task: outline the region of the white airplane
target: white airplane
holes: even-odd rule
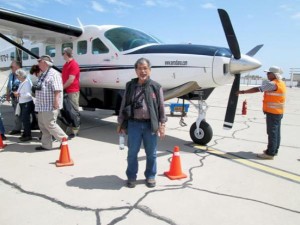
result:
[[[191,138],[195,143],[205,145],[210,141],[213,135],[212,128],[205,120],[206,105],[205,101],[209,96],[215,87],[230,83],[234,80],[229,98],[224,124],[224,128],[231,128],[233,125],[238,97],[234,94],[239,88],[240,74],[254,70],[260,67],[261,63],[252,57],[263,45],[259,45],[244,55],[240,53],[239,45],[226,10],[218,9],[219,16],[230,48],[188,44],[164,44],[154,37],[137,30],[121,26],[111,26],[107,25],[101,26],[93,25],[77,27],[5,9],[0,8],[0,37],[7,41],[15,46],[15,50],[3,50],[0,54],[0,67],[8,69],[12,59],[21,60],[24,68],[36,64],[36,57],[46,54],[53,56],[55,67],[59,72],[63,65],[62,50],[66,47],[73,47],[74,57],[80,65],[81,75],[80,83],[81,87],[80,105],[85,108],[117,109],[117,100],[120,90],[125,88],[126,82],[135,77],[134,64],[136,60],[142,57],[148,58],[152,65],[151,78],[161,84],[164,90],[165,100],[177,97],[189,100],[198,100],[199,115],[196,122],[191,125],[190,132]],[[17,38],[28,41],[23,44],[17,43],[14,39],[9,37]]]

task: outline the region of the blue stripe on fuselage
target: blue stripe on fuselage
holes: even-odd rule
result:
[[[173,54],[191,54],[195,55],[216,56],[221,56],[231,58],[232,54],[230,50],[226,48],[211,46],[198,45],[186,44],[162,44],[160,45],[153,45],[145,47],[129,53],[126,53],[126,55],[135,54],[142,54],[153,53],[160,54],[158,53]]]
[[[103,65],[80,65],[80,72],[85,72],[100,71],[117,70],[121,70],[134,69],[134,66],[130,65],[113,65],[109,66]],[[176,66],[170,65],[172,66],[151,66],[151,68],[203,68],[205,69],[209,67],[197,66]],[[26,70],[30,70],[31,66],[24,66],[23,68]],[[62,69],[62,66],[56,66],[60,69]],[[7,70],[11,69],[7,67]]]

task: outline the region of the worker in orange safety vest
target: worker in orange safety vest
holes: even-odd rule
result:
[[[281,135],[281,121],[283,117],[284,111],[284,107],[286,96],[286,86],[282,79],[282,75],[281,77],[282,71],[280,67],[274,66],[270,66],[269,70],[265,70],[269,81],[258,87],[250,88],[252,89],[238,91],[236,95],[260,92],[264,92],[263,111],[266,115],[266,119],[268,139],[268,145],[266,150],[264,150],[262,154],[258,154],[257,157],[259,158],[272,160],[278,154],[278,150],[280,145]]]

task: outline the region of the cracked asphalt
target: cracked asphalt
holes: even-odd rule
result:
[[[197,110],[191,106],[184,121],[188,126],[183,127],[179,124],[181,115],[170,116],[167,125],[167,138],[159,142],[157,187],[150,189],[144,184],[145,154],[142,148],[139,155],[138,185],[133,189],[125,188],[126,150],[121,151],[118,147],[118,137],[116,133],[116,117],[109,111],[98,110],[94,112],[82,111],[82,128],[78,137],[68,142],[71,157],[74,161],[74,166],[58,168],[54,164],[59,156],[59,144],[55,143],[56,149],[51,151],[37,152],[33,149],[39,144],[38,137],[40,132],[34,131],[35,140],[27,143],[19,143],[17,137],[8,135],[7,147],[0,152],[0,225],[41,225],[63,224],[68,225],[111,225],[115,224],[126,225],[142,224],[147,225],[194,225],[237,224],[292,225],[300,223],[300,145],[298,140],[300,131],[300,88],[288,88],[286,113],[282,122],[282,142],[279,154],[273,161],[258,160],[256,154],[262,152],[266,147],[267,138],[265,124],[265,118],[261,110],[262,94],[242,95],[239,100],[235,124],[232,130],[226,131],[222,127],[230,86],[224,86],[215,89],[208,101],[207,122],[213,127],[214,137],[207,146],[197,146],[192,143],[189,136],[189,127],[197,118]],[[162,174],[169,169],[173,149],[176,145],[180,147],[180,154],[183,172],[189,176],[185,179],[171,181]],[[12,109],[7,102],[0,107],[7,132],[12,128]],[[248,112],[246,116],[241,115],[242,102],[245,98],[248,103]],[[170,110],[166,105],[167,114]]]

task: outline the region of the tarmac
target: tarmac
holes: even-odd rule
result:
[[[273,160],[260,160],[255,155],[266,149],[267,139],[265,117],[261,110],[262,104],[262,93],[240,96],[233,130],[223,130],[223,123],[228,97],[231,85],[216,88],[207,101],[209,107],[206,117],[207,122],[213,127],[214,137],[206,147],[192,144],[189,134],[190,125],[197,119],[197,110],[191,104],[184,120],[187,126],[180,126],[180,112],[171,117],[168,103],[177,101],[176,98],[166,103],[166,111],[169,116],[166,128],[166,138],[158,142],[158,164],[157,187],[147,188],[144,181],[145,153],[141,148],[139,159],[138,185],[132,189],[126,187],[126,163],[127,150],[119,150],[116,119],[111,110],[81,111],[82,123],[79,136],[69,141],[68,146],[75,166],[63,167],[55,167],[55,161],[59,159],[60,149],[56,141],[54,150],[38,152],[33,149],[40,144],[38,139],[39,131],[34,131],[33,135],[35,139],[30,142],[20,143],[17,136],[6,135],[9,139],[3,142],[9,145],[0,152],[0,225],[52,225],[56,224],[73,225],[110,225],[114,224],[125,225],[162,225],[166,224],[181,225],[214,225],[218,224],[227,225],[239,224],[246,225],[262,224],[267,225],[294,225],[300,223],[300,146],[299,142],[300,124],[300,88],[288,88],[286,110],[282,123],[282,141],[278,156]],[[169,171],[174,146],[179,146],[182,170],[188,177],[180,180],[171,180],[163,175],[165,171]],[[11,131],[13,124],[13,109],[6,101],[1,107],[2,114],[6,130]],[[242,102],[247,99],[248,106],[247,115],[241,115]],[[241,89],[249,88],[242,85]]]

